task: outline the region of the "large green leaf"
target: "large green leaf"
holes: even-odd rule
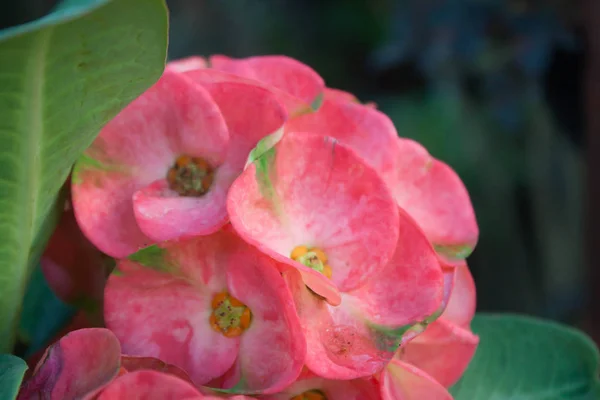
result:
[[[600,399],[600,384],[598,380],[599,366],[599,353],[593,342],[581,332],[555,323],[522,316],[482,314],[475,317],[472,328],[480,337],[480,344],[474,358],[464,376],[451,390],[456,400],[473,400],[477,399],[496,400],[512,399],[527,400],[591,400]]]
[[[6,354],[0,354],[0,399],[5,400],[11,400],[15,399],[18,393],[24,374],[28,368],[26,363],[21,358]]]
[[[92,141],[102,126],[158,79],[164,68],[167,42],[167,11],[163,0],[66,0],[52,13],[38,21],[0,32],[0,239],[0,352],[11,350],[23,295],[32,266],[36,263],[55,222],[52,211],[60,208],[56,201],[59,190],[66,178],[73,162]]]

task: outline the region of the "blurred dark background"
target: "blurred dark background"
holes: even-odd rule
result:
[[[600,9],[597,1],[549,0],[402,0],[167,0],[171,13],[170,58],[217,53],[237,57],[265,54],[286,54],[307,63],[323,76],[328,86],[354,92],[362,101],[373,101],[394,120],[399,134],[422,142],[433,155],[449,163],[462,177],[471,195],[481,229],[480,241],[469,262],[477,284],[479,310],[525,312],[600,331],[600,273],[594,256],[600,236],[600,215],[595,215],[600,196],[596,183],[600,165],[600,103],[600,45]],[[43,16],[57,1],[32,0],[0,5],[0,28]]]

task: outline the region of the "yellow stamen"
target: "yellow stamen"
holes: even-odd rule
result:
[[[239,336],[250,327],[252,319],[252,314],[250,309],[242,302],[226,292],[219,292],[212,298],[211,305],[213,310],[209,318],[209,323],[214,330],[229,338]]]

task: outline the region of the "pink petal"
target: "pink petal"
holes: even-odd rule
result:
[[[101,392],[97,399],[102,400],[180,400],[205,399],[211,397],[206,397],[201,394],[189,383],[174,376],[150,370],[143,370],[125,374],[113,382]]]
[[[166,68],[178,72],[185,72],[206,68],[208,67],[207,62],[203,57],[195,56],[191,56],[185,58],[171,61],[167,64]]]
[[[100,328],[88,328],[71,332],[47,349],[45,356],[36,367],[32,377],[24,383],[18,398],[21,400],[42,398],[53,400],[60,400],[79,399],[88,393],[98,389],[109,383],[118,373],[120,365],[120,346],[118,340],[109,330]]]
[[[409,215],[400,209],[399,216],[399,222],[400,230],[396,250],[392,259],[382,270],[372,276],[370,280],[362,287],[348,294],[348,300],[356,310],[360,310],[366,319],[379,326],[383,329],[396,329],[405,325],[423,321],[439,309],[444,295],[444,276],[436,254],[427,239]]]
[[[399,162],[395,177],[388,179],[389,184],[399,205],[407,211],[417,222],[434,245],[439,253],[450,259],[463,259],[468,256],[475,246],[479,233],[473,209],[468,193],[461,180],[449,166],[442,162],[433,158],[421,145],[409,139],[399,138],[396,149]]]
[[[155,242],[159,242],[186,237],[211,234],[217,231],[227,223],[226,200],[227,191],[232,181],[230,176],[217,169],[211,189],[204,195],[200,197],[190,197],[180,196],[169,188],[168,182],[164,179],[159,180],[137,191],[133,196],[133,204],[137,225]]]
[[[390,348],[383,337],[371,329],[364,320],[353,315],[344,307],[344,303],[337,307],[332,307],[306,287],[298,271],[290,269],[283,274],[293,294],[307,344],[306,366],[317,375],[330,379],[341,379],[345,380],[369,376],[381,371],[393,356],[397,346]]]
[[[443,318],[456,324],[462,327],[468,327],[476,311],[476,289],[474,280],[467,265],[463,265],[455,268],[455,275],[454,284],[449,301],[442,315]]]
[[[250,84],[267,90],[273,94],[289,115],[294,115],[312,111],[311,106],[300,99],[285,91],[255,80],[250,78],[243,77],[226,72],[213,69],[194,69],[185,71],[185,75],[197,83],[204,85],[226,82],[233,83],[231,82],[239,83]]]
[[[268,90],[251,84],[236,82],[212,83],[205,86],[220,109],[225,119],[231,140],[230,148],[227,155],[226,165],[237,175],[242,171],[250,152],[262,138],[280,129],[287,119],[287,113],[275,95]]]
[[[135,192],[155,181],[164,178],[178,155],[183,154],[205,158],[212,166],[218,166],[224,161],[227,149],[228,137],[226,124],[217,106],[205,90],[182,75],[172,71],[166,71],[156,84],[122,111],[119,115],[105,126],[98,137],[75,166],[73,174],[73,206],[80,227],[93,244],[105,253],[115,257],[124,257],[151,243],[150,239],[138,228],[134,215],[132,197]]]
[[[210,58],[211,67],[215,69],[232,73],[247,78],[253,79],[281,90],[288,93],[300,99],[307,105],[311,105],[323,91],[324,87],[323,79],[313,70],[305,64],[291,58],[284,56],[263,56],[251,57],[243,59],[233,59],[225,56],[215,55]]]
[[[409,364],[394,359],[383,372],[381,378],[381,395],[383,400],[452,400],[452,397],[445,388],[424,372]]]
[[[205,85],[219,107],[227,124],[231,141],[225,161],[217,170],[212,186],[208,193],[201,197],[181,197],[175,192],[169,190],[166,180],[160,180],[134,194],[133,199],[136,219],[143,232],[157,242],[188,236],[206,235],[218,231],[227,221],[226,194],[232,182],[242,172],[250,151],[255,147],[259,140],[279,129],[285,121],[286,113],[275,97],[265,89],[250,84],[225,82]]]
[[[144,357],[154,357],[185,370],[195,384],[202,385],[226,372],[234,364],[239,348],[239,338],[227,338],[212,329],[209,323],[212,295],[225,288],[223,278],[214,277],[206,261],[198,260],[198,275],[209,275],[209,282],[204,285],[197,285],[180,272],[159,272],[150,268],[160,269],[160,265],[151,265],[147,268],[130,261],[121,261],[117,266],[119,273],[113,273],[108,281],[105,294],[105,316],[106,324],[119,339],[125,354]],[[193,262],[198,256],[198,250],[188,246],[179,251],[187,251],[189,255],[188,263]]]
[[[250,328],[242,334],[237,365],[242,384],[236,380],[225,387],[235,386],[237,391],[259,393],[274,393],[291,384],[301,372],[306,356],[306,343],[290,291],[279,273],[275,261],[249,246],[239,241],[239,250],[230,256],[227,266],[227,277],[230,293],[249,307],[252,312],[252,322]]]
[[[329,380],[321,378],[313,374],[308,374],[308,376],[300,378],[292,385],[281,392],[270,396],[266,396],[264,400],[288,400],[307,391],[318,390],[322,392],[328,400],[380,400],[379,386],[376,380],[370,377],[369,378],[350,380]]]
[[[302,245],[321,248],[328,255],[333,272],[332,280],[343,292],[361,285],[369,276],[385,266],[391,257],[396,246],[398,226],[389,221],[397,221],[398,210],[385,184],[373,169],[364,164],[353,151],[330,138],[306,133],[285,134],[279,143],[249,166],[232,185],[228,197],[228,209],[232,225],[245,240],[270,254],[279,254],[291,266],[297,268],[299,263],[286,259],[297,245]],[[320,295],[329,296],[309,282],[305,282]]]
[[[348,92],[339,89],[331,88],[325,88],[324,93],[324,99],[327,100],[354,102],[359,103],[359,100],[352,94]]]
[[[143,186],[145,182],[136,181],[134,176],[127,177],[115,172],[96,172],[88,171],[79,182],[73,181],[73,201],[75,214],[80,228],[89,240],[101,251],[113,257],[124,257],[152,243],[151,239],[144,235],[136,222],[131,201],[131,196],[138,188]],[[75,168],[81,163],[79,160]]]
[[[164,362],[156,358],[148,357],[138,357],[125,355],[121,355],[121,368],[126,370],[126,374],[132,372],[139,370],[153,370],[175,376],[187,382],[192,383],[187,373],[178,367]]]
[[[449,387],[458,381],[470,363],[479,342],[479,338],[468,330],[442,318],[440,318],[428,326],[426,331],[411,341],[401,350],[400,359],[417,367],[427,373],[445,387]]]
[[[286,125],[286,132],[313,132],[330,136],[338,140],[343,144],[353,149],[365,162],[376,170],[385,181],[395,179],[398,161],[396,148],[398,139],[396,130],[391,120],[384,114],[377,110],[359,103],[339,99],[339,95],[331,99],[331,93],[324,101],[319,110],[313,113],[304,114],[289,121]]]
[[[290,383],[296,378],[304,361],[305,344],[289,292],[278,271],[276,262],[242,241],[232,230],[228,229],[209,236],[166,243],[146,249],[129,257],[139,262],[122,261],[117,265],[118,271],[109,278],[105,299],[105,311],[106,323],[120,339],[125,353],[130,355],[155,357],[183,369],[197,385],[203,385],[223,375],[236,363],[240,370],[242,382],[234,381],[227,386],[240,390],[267,391]],[[214,295],[226,290],[251,308],[253,319],[249,329],[237,338],[227,338],[210,326],[211,302]]]

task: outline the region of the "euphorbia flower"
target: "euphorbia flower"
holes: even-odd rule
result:
[[[381,370],[392,357],[406,330],[428,318],[439,308],[443,294],[443,275],[437,256],[425,237],[409,216],[398,208],[381,178],[351,150],[329,138],[306,133],[285,134],[279,143],[248,167],[232,186],[229,193],[228,206],[232,225],[244,239],[291,268],[283,271],[294,296],[308,344],[306,365],[320,376],[335,379],[350,379],[373,374]],[[338,287],[341,294],[338,302],[329,290]],[[327,296],[330,305],[322,298]]]
[[[461,265],[474,248],[478,239],[479,231],[473,208],[467,191],[459,176],[445,163],[432,157],[423,146],[412,140],[403,138],[399,138],[396,146],[398,165],[395,176],[390,177],[388,182],[398,203],[402,207],[417,221],[440,255],[448,262]]]
[[[308,133],[286,134],[281,141],[247,168],[231,187],[228,198],[228,209],[232,225],[246,241],[257,246],[272,257],[300,271],[306,284],[318,294],[325,297],[334,305],[340,302],[338,290],[349,291],[358,288],[386,265],[394,252],[398,236],[398,209],[386,185],[373,169],[363,163],[353,151],[330,138]]]
[[[76,164],[73,174],[73,204],[78,222],[86,236],[102,251],[114,257],[124,257],[151,243],[182,237],[214,233],[227,222],[225,199],[230,184],[242,170],[249,152],[261,138],[279,129],[285,120],[287,114],[272,93],[256,85],[238,82],[219,82],[202,85],[170,67],[155,85],[128,106],[102,129],[99,136]]]
[[[446,387],[452,386],[462,376],[473,356],[479,342],[479,338],[471,332],[469,326],[475,312],[475,284],[467,266],[463,265],[455,268],[454,286],[446,309],[439,318],[427,327],[425,331],[404,346],[398,354],[398,359],[415,366],[425,372]]]
[[[109,330],[100,328],[89,328],[71,332],[47,349],[45,354],[36,367],[31,377],[24,383],[18,396],[19,400],[39,399],[42,394],[44,399],[61,400],[80,399],[91,393],[95,393],[115,378],[119,372],[121,351],[118,340]]]
[[[105,296],[105,317],[107,326],[117,335],[125,352],[131,355],[155,357],[184,369],[196,385],[204,385],[226,373],[222,387],[237,392],[274,392],[292,383],[299,374],[305,359],[306,345],[290,293],[273,260],[241,240],[231,229],[208,236],[164,243],[145,249],[119,262],[107,285]]]
[[[443,276],[437,257],[429,242],[409,216],[401,210],[399,218],[400,232],[395,253],[385,268],[371,275],[369,280],[356,289],[342,293],[342,303],[338,306],[332,306],[309,290],[300,279],[296,271],[288,270],[284,274],[293,293],[307,341],[307,367],[320,376],[331,379],[350,379],[372,375],[381,371],[393,356],[399,346],[404,344],[414,336],[414,329],[418,332],[435,316],[443,297]]]
[[[150,370],[141,370],[124,375],[118,378],[109,384],[100,394],[96,400],[128,400],[132,399],[141,400],[179,400],[183,399],[188,400],[219,400],[222,398],[217,396],[204,395],[191,384],[172,375]],[[251,397],[241,396],[227,397],[232,400],[251,400]]]
[[[265,397],[265,400],[380,400],[379,385],[376,379],[372,377],[349,380],[328,380],[315,375],[306,369],[298,379],[291,386],[276,394]]]

